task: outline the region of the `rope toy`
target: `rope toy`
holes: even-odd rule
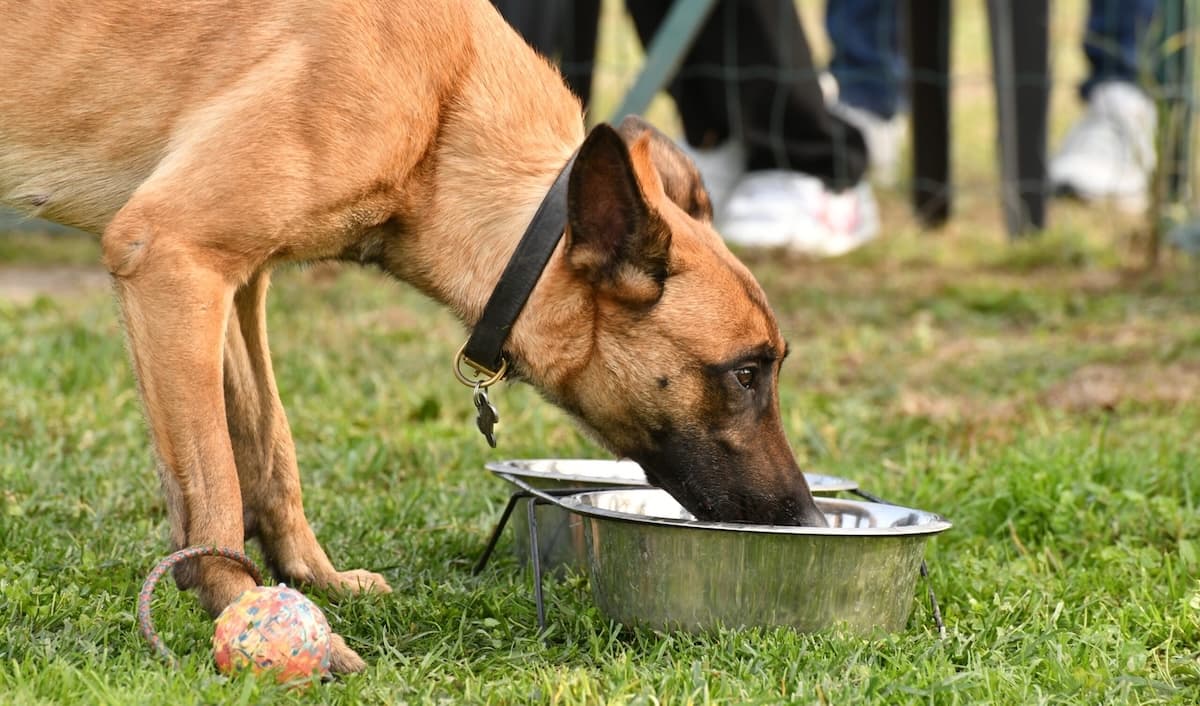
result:
[[[307,681],[314,675],[328,677],[331,653],[331,631],[324,615],[317,606],[299,592],[282,584],[263,587],[261,574],[252,560],[244,553],[220,547],[189,547],[174,553],[159,562],[149,574],[139,593],[137,611],[140,630],[153,649],[174,668],[180,664],[155,630],[150,616],[150,603],[155,586],[166,572],[179,562],[203,556],[221,557],[238,562],[247,570],[258,586],[245,591],[226,607],[216,619],[212,642],[216,665],[222,674],[234,674],[248,669],[257,675],[271,670],[279,683]]]

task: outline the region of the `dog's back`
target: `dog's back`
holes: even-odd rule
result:
[[[372,191],[399,194],[416,164],[428,155],[448,110],[479,111],[482,123],[503,131],[506,111],[530,111],[514,117],[527,123],[531,114],[554,115],[556,106],[568,105],[565,114],[578,123],[578,107],[572,108],[559,79],[512,33],[484,0],[178,0],[151,2],[124,0],[24,0],[0,8],[0,62],[6,76],[0,92],[0,201],[26,212],[99,233],[140,186],[170,170],[192,169],[197,188],[215,189],[235,197],[253,194],[257,202],[270,202],[280,224],[339,228],[348,224],[307,222],[312,212]],[[235,171],[228,168],[230,152],[245,156]],[[222,173],[207,172],[204,164],[223,164]]]

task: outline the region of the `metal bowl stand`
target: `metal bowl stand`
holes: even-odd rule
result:
[[[629,489],[628,485],[605,487],[596,486],[576,488],[539,489],[530,485],[522,479],[504,472],[497,472],[496,475],[520,488],[511,494],[506,506],[481,556],[473,568],[472,575],[478,575],[486,566],[518,502],[523,499],[529,499],[527,506],[530,560],[533,573],[534,593],[538,624],[538,635],[544,637],[546,629],[545,606],[543,592],[543,574],[538,539],[536,509],[537,505],[553,505],[563,508],[558,498],[585,492]]]

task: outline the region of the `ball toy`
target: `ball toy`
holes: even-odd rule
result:
[[[284,585],[261,586],[246,590],[217,617],[213,641],[214,659],[221,673],[231,674],[248,668],[256,673],[274,670],[278,681],[285,682],[329,674],[331,643],[329,624],[319,608],[299,592]]]
[[[259,586],[246,590],[225,608],[216,619],[212,644],[216,666],[224,675],[248,671],[258,674],[269,672],[281,683],[299,682],[328,675],[331,655],[331,631],[323,613],[314,603],[296,590],[281,584],[276,586]],[[261,577],[252,561],[243,554],[231,550],[203,547],[193,547],[173,554],[155,567],[142,589],[138,609],[142,632],[156,649],[172,664],[178,663],[154,630],[149,615],[150,596],[155,585],[167,569],[180,561],[199,556],[219,556],[235,560],[246,566],[256,583],[261,583]]]

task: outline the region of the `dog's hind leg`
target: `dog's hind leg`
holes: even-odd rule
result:
[[[259,537],[273,571],[279,579],[354,592],[365,590],[391,590],[380,574],[360,570],[337,572],[316,539],[305,516],[301,500],[301,488],[293,440],[275,381],[266,333],[266,298],[269,276],[265,271],[256,275],[236,293],[225,345],[225,394],[227,419],[236,459],[249,531]]]
[[[381,575],[363,570],[336,571],[316,538],[304,514],[296,456],[290,428],[278,394],[267,341],[265,303],[270,275],[265,270],[255,275],[234,295],[234,310],[227,327],[224,355],[225,412],[239,476],[247,534],[258,537],[275,577],[293,584],[304,583],[338,591],[391,590]],[[355,671],[364,665],[348,648],[335,650],[334,671]]]

